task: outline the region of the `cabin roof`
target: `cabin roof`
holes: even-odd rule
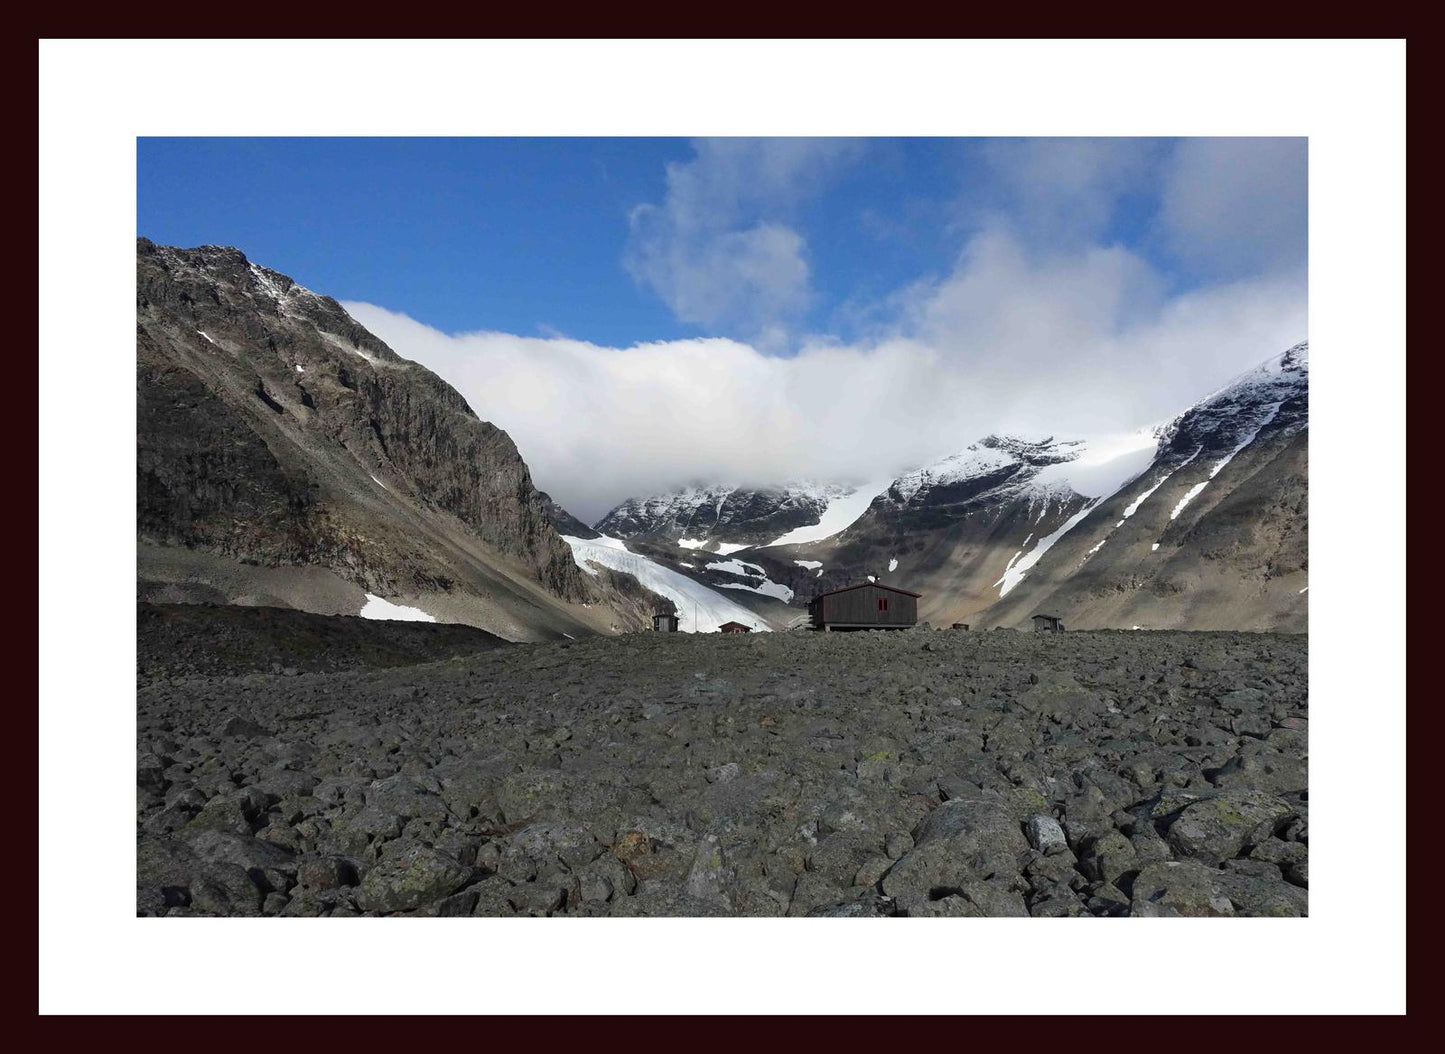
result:
[[[729,627],[738,627],[744,629],[749,629],[751,628],[742,623],[735,621],[728,621],[720,625],[718,629],[725,629]]]
[[[858,589],[872,587],[902,594],[917,598],[922,594],[875,582],[866,582],[855,585],[849,586],[819,594],[813,598],[814,600]]]
[[[1030,617],[1034,619],[1043,619],[1053,621],[1061,621],[1058,616],[1042,614],[1035,614]]]

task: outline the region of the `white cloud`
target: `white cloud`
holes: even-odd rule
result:
[[[806,241],[795,227],[797,208],[867,147],[855,139],[723,139],[696,141],[694,159],[667,166],[664,200],[634,209],[624,265],[685,321],[744,339],[704,338],[609,348],[563,337],[476,333],[450,336],[377,306],[347,304],[354,316],[403,355],[424,363],[462,391],[478,414],[510,432],[540,485],[578,516],[593,521],[619,500],[694,482],[768,483],[806,478],[858,483],[917,467],[996,431],[1073,435],[1115,433],[1169,418],[1234,375],[1307,336],[1304,270],[1305,157],[1303,140],[1018,139],[965,142],[984,163],[959,167],[971,182],[950,212],[968,238],[949,271],[849,308],[866,336],[799,335],[798,324],[814,296]],[[1131,234],[1128,246],[1106,243],[1121,220]]]
[[[1306,337],[1305,289],[1297,277],[1262,277],[1169,297],[1160,278],[1143,258],[1123,248],[1085,248],[1043,256],[1025,251],[1018,236],[1001,226],[972,238],[949,276],[907,290],[902,321],[892,334],[857,345],[806,339],[794,357],[771,357],[753,345],[728,339],[696,339],[609,348],[574,340],[480,333],[451,336],[374,305],[347,303],[347,310],[401,354],[433,369],[462,392],[479,415],[510,432],[540,485],[576,514],[591,521],[626,496],[651,493],[692,480],[758,483],[808,477],[859,481],[908,469],[998,430],[1071,434],[1116,431],[1169,417],[1238,372]]]
[[[754,332],[772,330],[803,312],[812,298],[810,275],[802,237],[789,227],[764,223],[745,230],[709,232],[699,239],[680,236],[671,227],[665,213],[646,205],[633,213],[632,221],[634,239],[628,266],[634,275],[644,278],[681,321],[712,327],[740,327]]]
[[[1098,236],[1108,227],[1124,195],[1144,189],[1155,178],[1169,145],[1166,141],[1143,138],[1004,138],[982,140],[978,147],[988,167],[990,186],[978,188],[964,200],[982,200],[982,208],[1002,208],[1026,236],[1056,248]]]
[[[839,164],[862,151],[859,141],[805,138],[801,139],[709,139],[696,141],[694,160],[667,165],[667,189],[663,203],[637,205],[630,217],[630,238],[623,262],[636,280],[652,289],[681,320],[717,331],[739,332],[771,344],[783,340],[788,327],[808,309],[813,295],[805,238],[784,221],[789,211]]]
[[[1180,140],[1165,168],[1159,220],[1169,249],[1186,261],[1222,274],[1247,274],[1267,269],[1304,268],[1307,239],[1307,140],[1300,138],[1202,138]]]

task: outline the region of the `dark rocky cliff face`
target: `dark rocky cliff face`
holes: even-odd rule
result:
[[[303,560],[316,544],[316,488],[303,472],[288,473],[242,415],[208,389],[201,377],[185,368],[163,362],[142,330],[137,378],[138,430],[137,498],[138,530],[141,536],[171,545],[205,545],[229,556],[264,555],[285,563]]]
[[[217,552],[249,563],[324,565],[369,588],[384,581],[446,589],[452,575],[434,565],[408,524],[409,517],[455,525],[526,568],[551,594],[569,601],[591,599],[593,591],[548,519],[545,499],[534,488],[527,468],[507,433],[476,417],[462,396],[430,371],[400,357],[351,318],[335,300],[307,291],[285,276],[253,264],[237,249],[210,246],[187,250],[162,247],[140,238],[137,253],[138,532],[143,541]]]

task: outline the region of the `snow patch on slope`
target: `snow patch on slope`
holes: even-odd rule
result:
[[[1091,438],[1079,443],[1080,453],[1073,459],[1042,467],[1034,478],[1034,486],[1050,491],[1058,485],[1065,485],[1074,492],[1084,497],[1101,498],[1111,495],[1146,471],[1156,455],[1158,444],[1155,426],[1150,426],[1132,432]]]
[[[1180,514],[1207,485],[1208,479],[1191,487],[1178,502],[1170,514],[1170,519],[1174,521]]]
[[[796,527],[766,545],[771,546],[802,544],[820,541],[842,532],[859,519],[878,495],[886,491],[893,479],[887,479],[861,485],[845,493],[831,498],[818,523]]]
[[[1098,498],[1089,502],[1067,520],[1054,532],[1040,539],[1033,549],[1021,559],[1016,562],[1011,560],[1002,577],[994,585],[1001,586],[999,597],[1005,596],[1024,579],[1027,573],[1052,546],[1087,515],[1103,498]]]
[[[360,617],[376,620],[435,622],[435,618],[418,608],[396,604],[367,592],[366,602],[360,612]]]
[[[756,586],[738,583],[717,583],[720,588],[744,589],[763,595],[773,596],[788,604],[795,594],[788,586],[770,581],[765,570],[757,565],[735,560],[713,562],[707,565],[707,570],[714,570],[749,578],[757,577],[762,579],[762,583]]]
[[[680,538],[676,543],[679,547],[687,549],[701,549],[715,552],[720,555],[726,555],[752,547],[746,544],[736,543],[718,542],[713,550],[708,550],[710,539],[696,539]]]
[[[794,595],[793,590],[785,585],[765,579],[760,585],[754,586],[744,583],[718,583],[720,588],[743,590],[774,597],[785,603],[790,603]]]
[[[1283,402],[1282,400],[1271,405],[1260,424],[1245,436],[1229,453],[1212,467],[1206,480],[1192,487],[1179,502],[1171,513],[1170,520],[1176,519],[1183,510],[1223,468],[1229,464],[1239,452],[1252,443],[1257,438],[1258,434],[1274,420]]]
[[[1197,458],[1202,449],[1202,447],[1173,469],[1167,472],[1152,486],[1148,488],[1139,495],[1124,509],[1123,517],[1115,526],[1122,526],[1125,520],[1131,517],[1148,497],[1152,494],[1177,471],[1185,467]]]
[[[766,577],[766,571],[757,565],[740,561],[735,559],[724,561],[716,561],[708,564],[707,568],[737,575],[748,576]]]
[[[588,561],[635,576],[644,587],[669,599],[676,605],[680,629],[684,632],[711,632],[727,621],[735,621],[762,632],[771,628],[754,613],[690,578],[640,555],[630,552],[621,540],[605,536],[593,540],[562,535],[563,540],[571,547],[575,561],[582,570],[596,578],[597,572]]]

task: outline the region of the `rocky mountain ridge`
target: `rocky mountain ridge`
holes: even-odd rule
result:
[[[767,486],[743,486],[728,484],[686,487],[676,492],[627,500],[610,511],[593,526],[601,534],[619,538],[662,539],[685,542],[689,548],[728,548],[766,544],[796,527],[816,523],[831,501],[849,490],[843,485],[794,482]]]
[[[169,248],[139,238],[137,245],[137,516],[140,599],[224,601],[298,607],[323,613],[356,613],[370,596],[414,604],[441,621],[468,622],[510,639],[606,630],[619,620],[603,612],[610,600],[583,571],[549,520],[549,502],[533,485],[528,469],[506,432],[478,418],[461,395],[429,370],[403,358],[352,319],[340,305],[227,247]]]
[[[1241,375],[1167,423],[1094,439],[992,435],[881,486],[867,504],[854,501],[846,519],[836,516],[844,488],[834,488],[827,503],[812,502],[811,523],[833,522],[830,530],[801,524],[784,537],[760,542],[719,515],[710,518],[705,536],[711,550],[737,559],[699,564],[685,550],[696,545],[678,525],[680,508],[693,517],[728,489],[699,487],[624,503],[596,525],[671,565],[691,569],[715,586],[726,580],[803,607],[813,594],[870,577],[895,579],[923,593],[922,618],[1020,626],[1038,607],[1049,604],[1095,628],[1302,628],[1306,627],[1308,344],[1302,342]],[[1142,546],[1120,544],[1136,529],[1153,533]],[[1065,584],[1091,562],[1093,566],[1075,587]],[[1154,514],[1168,497],[1167,518]],[[1271,464],[1256,486],[1252,477]],[[788,617],[773,608],[774,622]]]

